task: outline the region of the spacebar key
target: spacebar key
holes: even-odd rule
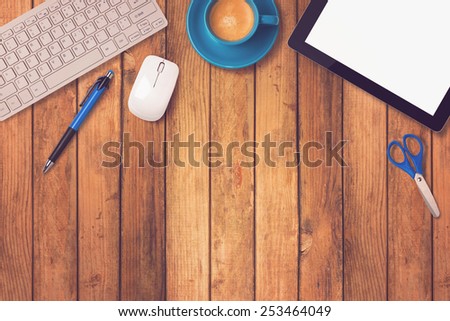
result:
[[[98,49],[95,49],[77,60],[65,66],[45,79],[47,86],[51,89],[59,85],[69,79],[82,72],[103,59],[102,55]]]

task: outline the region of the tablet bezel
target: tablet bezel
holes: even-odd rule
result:
[[[341,63],[305,42],[329,0],[312,0],[290,38],[288,43],[290,47],[310,59],[325,67],[334,73],[345,79],[397,109],[419,122],[435,131],[441,131],[450,116],[450,88],[434,115],[431,115],[397,95]]]

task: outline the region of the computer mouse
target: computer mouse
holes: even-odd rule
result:
[[[129,109],[131,113],[140,118],[147,121],[157,121],[162,118],[167,109],[176,85],[179,73],[179,69],[176,64],[163,58],[152,55],[145,58],[131,91],[128,103]]]

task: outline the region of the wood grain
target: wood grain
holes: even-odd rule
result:
[[[33,156],[32,137],[32,109],[30,108],[0,124],[0,135],[2,139],[0,146],[0,276],[0,300],[30,300],[32,296],[32,244],[33,240],[32,227],[32,188],[33,184],[32,163]],[[19,15],[31,9],[31,1],[1,1],[0,6],[0,25],[7,23]]]
[[[225,162],[222,166],[211,169],[211,300],[252,300],[254,295],[254,169],[252,165],[246,166],[240,163],[248,160],[242,154],[239,148],[228,149],[231,144],[238,146],[254,139],[254,68],[250,67],[239,71],[227,71],[213,66],[211,76],[211,120],[212,128],[211,140],[222,145],[225,152]]]
[[[387,300],[387,294],[387,264],[387,218],[386,169],[387,164],[386,151],[386,107],[383,103],[349,83],[344,81],[344,130],[344,138],[350,142],[344,152],[345,159],[348,166],[344,170],[344,300]]]
[[[300,58],[299,78],[300,106],[300,143],[302,147],[302,159],[300,175],[301,220],[300,299],[305,300],[341,300],[343,296],[343,281],[342,216],[343,202],[342,179],[343,163],[337,160],[327,159],[328,151],[338,146],[342,138],[342,79],[310,61],[305,58]],[[312,141],[321,145],[321,150],[314,148],[306,149]],[[349,147],[344,145],[343,150]]]
[[[129,164],[124,167],[122,173],[122,254],[121,299],[126,300],[165,300],[165,183],[165,168],[152,166],[147,161],[141,168],[139,153],[136,148],[130,148],[123,156],[128,159]],[[161,31],[142,43],[128,50],[124,55],[124,93],[122,104],[124,121],[123,126],[123,133],[129,135],[131,140],[146,145],[147,142],[152,142],[154,147],[151,154],[147,146],[144,160],[150,157],[159,163],[165,160],[165,150],[162,144],[165,137],[165,123],[164,119],[154,123],[144,121],[131,114],[128,109],[128,101],[130,92],[143,61],[149,54],[165,57],[165,31]],[[165,10],[164,1],[159,1],[162,10]]]
[[[442,133],[434,133],[432,137],[433,147],[432,167],[433,183],[433,192],[441,212],[441,217],[436,220],[433,219],[433,280],[433,300],[446,301],[450,300],[450,258],[448,254],[450,246],[450,201],[448,189],[449,189],[450,173],[448,167],[450,156],[450,130],[448,122]]]
[[[270,133],[271,139],[279,144],[283,142],[292,143],[291,147],[286,149],[285,155],[278,155],[278,151],[273,151],[271,157],[276,163],[274,168],[262,161],[256,168],[255,202],[256,206],[256,300],[298,300],[298,238],[299,220],[298,167],[289,167],[286,163],[294,160],[294,153],[297,148],[297,62],[296,53],[285,45],[296,22],[295,12],[297,6],[295,1],[287,2],[277,1],[281,21],[279,37],[274,47],[268,56],[258,63],[256,67],[256,142],[261,143],[266,135]],[[264,155],[264,148],[260,145],[257,152],[260,156]]]
[[[388,300],[430,300],[432,296],[432,247],[431,240],[432,236],[431,225],[432,217],[421,196],[416,184],[409,175],[389,163],[388,170],[388,265]],[[390,107],[388,115],[388,141],[397,140],[401,142],[405,134],[412,133],[420,137],[424,144],[424,177],[431,186],[432,181],[431,170],[431,135],[429,130]],[[413,151],[418,152],[418,149]]]
[[[81,102],[89,88],[99,77],[104,75],[110,69],[116,72],[109,89],[102,97],[80,129],[78,136],[78,248],[78,264],[79,268],[78,277],[79,300],[117,300],[119,296],[119,248],[120,230],[119,226],[120,206],[120,192],[119,167],[111,168],[102,167],[102,146],[106,143],[112,141],[120,141],[121,121],[121,103],[120,99],[122,87],[121,66],[121,60],[120,56],[95,69],[86,75],[80,78],[78,86],[78,101]]]
[[[168,300],[208,300],[210,296],[210,245],[209,241],[210,207],[209,170],[206,166],[192,167],[187,163],[189,157],[187,148],[181,148],[179,157],[181,161],[186,163],[185,167],[174,164],[174,149],[170,148],[168,154],[169,167],[167,168],[166,183],[166,281]],[[188,136],[193,133],[195,140],[203,144],[208,142],[210,130],[210,67],[193,49],[186,34],[186,13],[189,5],[188,1],[167,1],[167,17],[170,22],[167,32],[167,58],[179,65],[181,71],[176,90],[167,117],[167,141],[173,141],[178,133],[181,141],[188,142]],[[197,160],[201,160],[202,154],[200,149],[196,148],[194,155]]]
[[[42,172],[42,167],[76,114],[77,110],[77,96],[76,81],[67,86],[36,104],[34,110],[34,158],[33,162],[34,184],[34,296],[35,300],[77,300],[77,289],[77,139],[73,139],[50,172],[45,175]],[[41,0],[34,4],[45,2]]]

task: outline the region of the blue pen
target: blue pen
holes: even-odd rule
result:
[[[114,76],[114,72],[110,71],[107,72],[106,76],[100,77],[91,87],[88,92],[85,98],[80,105],[82,107],[80,111],[76,116],[64,135],[51,155],[48,159],[43,169],[44,174],[48,172],[54,165],[59,157],[62,153],[73,137],[74,137],[81,125],[102,95],[108,88],[110,82]]]

